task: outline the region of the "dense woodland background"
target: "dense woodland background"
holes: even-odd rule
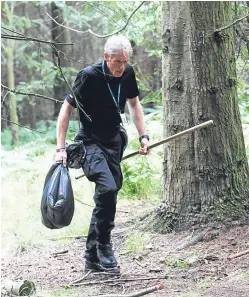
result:
[[[60,52],[60,64],[66,79],[71,86],[78,71],[90,64],[103,60],[103,47],[108,37],[102,37],[127,26],[121,33],[127,35],[132,42],[134,53],[131,62],[135,68],[139,82],[141,99],[150,94],[160,105],[161,71],[160,7],[158,3],[152,2],[144,3],[127,23],[129,17],[142,2],[92,2],[88,1],[80,2],[52,2],[48,1],[42,2],[3,2],[1,10],[2,16],[2,37],[7,35],[12,37],[2,38],[2,57],[1,61],[2,73],[2,85],[8,86],[18,92],[39,94],[63,101],[70,88],[63,79],[57,66],[56,50]],[[17,107],[10,104],[10,94],[6,89],[2,87],[2,126],[2,132],[10,125],[9,120],[40,131],[44,131],[44,122],[46,128],[51,121],[56,121],[61,103],[30,95],[16,94],[12,100],[16,100]],[[47,41],[68,43],[72,45],[53,45],[31,40],[23,40],[23,36],[41,39]],[[16,110],[17,116],[10,119],[10,114]],[[51,17],[61,24],[66,27],[62,27],[53,22]],[[87,32],[88,28],[97,34]],[[12,137],[12,143],[19,144]],[[7,140],[4,144],[11,145]],[[69,26],[72,30],[65,28]],[[155,92],[157,96],[151,95]],[[15,129],[13,123],[11,128]]]
[[[60,51],[60,64],[66,79],[70,85],[73,83],[75,76],[80,69],[102,59],[103,53],[103,46],[107,38],[106,36],[123,29],[121,33],[127,35],[132,42],[134,53],[131,62],[135,68],[140,88],[140,98],[145,106],[150,107],[161,106],[161,65],[162,39],[160,11],[160,2],[146,1],[140,8],[141,2],[114,1],[110,2],[72,1],[45,1],[41,2],[37,1],[28,2],[22,1],[2,2],[1,7],[2,24],[1,63],[2,98],[1,105],[2,118],[1,125],[3,146],[8,149],[36,137],[34,133],[30,134],[27,130],[22,129],[15,124],[23,125],[46,133],[46,130],[57,118],[61,103],[36,96],[23,94],[37,94],[63,101],[65,96],[69,92],[69,87],[61,75],[58,66],[56,51]],[[247,121],[248,107],[248,85],[249,81],[248,66],[248,17],[236,24],[237,42],[236,47],[237,69],[237,83],[242,120]],[[248,12],[248,2],[233,2],[235,17],[239,18]],[[72,45],[62,45],[45,43],[41,40],[54,42],[67,43]],[[16,91],[15,95],[7,90],[4,86]],[[10,126],[16,132],[9,135]],[[21,134],[20,139],[15,139],[17,134]],[[31,39],[38,38],[37,42]],[[62,23],[64,27],[57,25]]]

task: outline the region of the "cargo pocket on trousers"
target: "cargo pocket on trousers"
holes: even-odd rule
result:
[[[95,147],[89,147],[91,148],[87,148],[87,151],[84,163],[82,167],[84,173],[89,180],[90,181],[95,181],[99,175],[100,175],[104,168],[104,165],[106,162],[105,158],[102,152],[99,148]]]

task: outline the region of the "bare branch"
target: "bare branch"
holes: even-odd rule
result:
[[[116,34],[124,30],[127,26],[130,20],[135,13],[145,2],[144,0],[131,14],[127,20],[126,24],[120,29],[116,31],[106,35],[99,35],[95,33],[90,29],[89,28],[89,33],[90,33],[95,36],[99,38],[105,38]]]
[[[19,32],[8,28],[4,26],[1,26],[3,29],[16,34],[20,35],[21,36],[17,36],[6,34],[1,34],[1,37],[7,39],[21,40],[34,41],[44,43],[50,44],[63,45],[75,45],[72,43],[57,43],[52,41],[48,41],[31,37],[29,37]]]
[[[246,250],[245,250],[239,253],[229,256],[228,259],[231,260],[235,258],[243,256],[247,254],[249,254],[249,249],[248,249]]]
[[[92,205],[88,205],[90,204],[85,203],[80,200],[76,198],[74,198],[75,200],[82,204],[93,208],[95,206]]]
[[[47,41],[31,37],[21,37],[10,35],[5,34],[1,34],[1,38],[6,39],[20,40],[29,41],[34,41],[42,43],[50,44],[61,45],[74,45],[74,43],[58,43],[50,41]]]
[[[59,68],[61,75],[69,88],[73,96],[75,101],[78,108],[79,109],[80,109],[86,118],[89,122],[92,122],[91,118],[88,116],[82,107],[82,106],[78,100],[77,99],[75,95],[73,90],[67,80],[66,77],[65,77],[60,65],[60,58],[59,51],[55,48],[57,47],[54,47],[55,53],[57,57],[58,61],[57,65],[55,65]]]
[[[62,27],[66,28],[70,30],[78,33],[83,34],[89,33],[99,38],[105,38],[116,34],[120,32],[126,28],[130,20],[135,13],[145,2],[144,0],[130,15],[126,22],[126,23],[123,27],[116,31],[106,35],[99,35],[95,33],[90,29],[89,29],[85,31],[81,31],[74,29],[71,28],[63,25],[59,23],[46,12],[47,15],[58,25]]]
[[[94,296],[95,297],[138,297],[146,295],[155,291],[163,289],[165,286],[162,284],[158,284],[160,285],[157,285],[143,289],[143,290],[138,291],[128,294],[124,295],[118,294],[119,295],[115,294],[102,295]]]
[[[56,99],[46,96],[38,94],[30,93],[19,91],[14,89],[14,90],[9,89],[8,87],[2,84],[1,85],[2,87],[10,92],[17,94],[25,95],[30,96],[32,96],[42,98],[49,100],[54,101],[57,103],[62,103],[65,102],[57,99]]]
[[[71,286],[91,285],[100,284],[114,283],[118,283],[123,282],[123,283],[135,281],[150,280],[155,279],[153,280],[166,279],[169,277],[166,275],[161,275],[159,276],[153,276],[133,278],[120,278],[116,279],[98,280],[88,281],[77,283],[71,284]]]
[[[45,134],[47,133],[45,132],[37,131],[37,130],[29,128],[29,127],[22,125],[18,124],[7,119],[2,118],[1,120],[12,123],[13,124],[18,126],[23,127],[27,129],[31,130],[38,133]]]
[[[249,14],[246,15],[236,20],[232,23],[228,25],[214,30],[214,33],[217,33],[229,28],[241,21],[247,17],[249,17]]]
[[[50,19],[58,25],[62,27],[70,30],[81,34],[85,34],[89,32],[89,30],[84,31],[80,31],[75,29],[73,29],[69,27],[59,23],[51,16],[50,15],[47,11],[46,13]]]

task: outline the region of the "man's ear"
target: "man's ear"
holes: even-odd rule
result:
[[[109,56],[105,51],[104,55],[104,59],[107,61],[109,57]]]

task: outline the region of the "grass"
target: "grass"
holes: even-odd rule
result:
[[[186,260],[180,259],[175,256],[172,256],[172,257],[168,259],[165,261],[165,265],[173,268],[186,269],[188,269],[190,265]]]
[[[48,144],[45,152],[35,157],[34,159],[30,160],[30,156],[34,151],[40,148],[26,148],[19,149],[13,152],[5,152],[2,158],[2,186],[1,190],[2,202],[1,214],[2,218],[2,245],[7,246],[12,246],[24,247],[42,244],[43,239],[79,234],[86,234],[88,230],[88,226],[92,208],[84,206],[75,200],[75,212],[71,226],[57,230],[51,230],[42,225],[41,221],[40,204],[45,177],[49,168],[53,162],[53,156],[54,146]],[[74,193],[75,197],[89,204],[92,203],[93,187],[87,180],[76,181],[73,177],[77,172],[70,172],[73,185]]]
[[[80,296],[81,293],[80,292],[79,288],[67,288],[67,289],[49,290],[44,290],[40,292],[39,291],[39,296],[44,297],[73,297]]]
[[[124,183],[122,188],[120,192],[120,198],[131,199],[146,199],[152,202],[158,202],[162,197],[162,163],[163,159],[162,154],[163,149],[162,146],[153,149],[148,156],[136,156],[126,160],[121,163],[124,179]],[[154,121],[150,120],[150,117],[146,117],[148,132],[152,143],[162,139],[162,125],[161,121]],[[136,150],[137,151],[140,147],[138,139],[137,132],[134,126],[131,124],[126,127],[129,137],[129,145],[127,149],[124,154],[124,156]]]
[[[125,239],[125,250],[122,252],[125,253],[136,254],[145,252],[146,250],[146,246],[149,244],[150,238],[149,234],[144,233],[139,231],[133,231],[133,232],[127,235]]]

